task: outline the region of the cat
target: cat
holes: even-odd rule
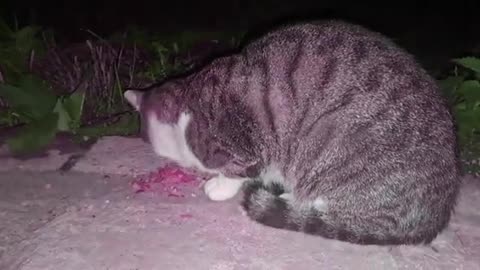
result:
[[[265,226],[305,233],[361,245],[406,245],[429,244],[447,227],[455,206],[461,182],[455,124],[450,111],[439,91],[436,82],[408,52],[383,35],[361,25],[339,20],[300,22],[279,26],[247,44],[237,52],[217,58],[192,73],[165,81],[147,90],[131,89],[124,93],[125,98],[140,113],[142,135],[151,145],[156,154],[178,162],[181,166],[197,168],[214,176],[203,185],[206,195],[213,201],[228,200],[243,190],[242,207],[248,217]]]

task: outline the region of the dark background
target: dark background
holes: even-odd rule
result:
[[[54,29],[57,37],[72,41],[80,40],[86,37],[85,28],[101,35],[107,35],[133,25],[154,31],[205,30],[218,30],[261,29],[285,18],[338,18],[360,23],[390,36],[413,53],[422,58],[427,65],[439,65],[451,57],[470,53],[480,38],[480,0],[463,0],[446,2],[432,1],[356,1],[338,0],[330,1],[292,0],[288,1],[276,0],[191,1],[183,0],[161,1],[134,0],[128,1],[64,1],[2,0],[0,12],[3,19],[11,23],[16,19],[21,25],[36,24]]]

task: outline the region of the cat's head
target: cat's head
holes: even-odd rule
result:
[[[173,124],[178,122],[181,113],[185,111],[186,105],[185,96],[183,95],[183,91],[178,84],[172,83],[168,83],[163,85],[152,88],[148,90],[135,90],[131,89],[124,92],[124,97],[133,108],[139,113],[140,117],[141,134],[144,139],[148,141],[148,134],[147,134],[149,123],[149,118],[155,117],[160,123]]]

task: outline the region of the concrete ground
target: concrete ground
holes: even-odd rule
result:
[[[38,270],[42,269],[97,270],[197,269],[227,270],[234,269],[366,269],[370,270],[379,269],[458,269],[473,270],[480,269],[480,180],[466,176],[459,203],[449,228],[437,238],[431,246],[365,247],[264,227],[251,221],[240,212],[237,198],[224,202],[214,202],[207,200],[200,189],[200,183],[184,187],[182,191],[185,197],[172,197],[156,192],[135,193],[130,183],[134,176],[152,171],[166,163],[155,157],[148,146],[136,138],[109,137],[99,141],[88,150],[78,150],[67,152],[52,149],[47,156],[23,160],[15,159],[5,154],[0,159],[0,270]]]

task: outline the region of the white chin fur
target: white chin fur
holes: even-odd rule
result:
[[[170,159],[176,162],[181,166],[186,167],[194,167],[203,171],[209,172],[213,172],[205,167],[199,159],[194,154],[188,144],[186,138],[186,129],[191,120],[191,116],[185,112],[180,115],[178,122],[175,124],[167,124],[159,121],[155,113],[151,113],[147,116],[148,126],[148,133],[149,139],[155,153],[160,156]]]
[[[147,115],[148,127],[148,133],[149,139],[155,153],[160,156],[177,162],[180,166],[187,167],[193,167],[208,173],[216,174],[217,176],[212,178],[205,184],[204,189],[207,196],[212,200],[217,201],[221,201],[229,199],[236,195],[241,188],[242,184],[246,179],[234,179],[226,177],[216,170],[207,169],[197,157],[196,157],[187,143],[186,136],[186,130],[191,120],[191,116],[185,112],[181,114],[176,124],[167,124],[159,121],[155,113],[151,113]]]

